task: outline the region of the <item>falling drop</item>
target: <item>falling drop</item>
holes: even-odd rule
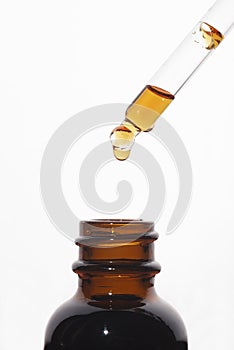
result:
[[[114,129],[111,134],[110,137],[113,148],[113,152],[115,156],[118,160],[125,160],[129,157],[131,150],[132,146],[134,143],[135,137],[138,133],[137,129],[134,134],[134,132],[128,127],[127,128],[126,123],[129,126],[126,122],[125,126],[124,124],[122,124]]]

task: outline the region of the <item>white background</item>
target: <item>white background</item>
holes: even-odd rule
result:
[[[59,0],[23,1],[9,0],[0,4],[1,57],[0,109],[1,113],[0,144],[1,167],[0,196],[1,253],[0,324],[1,331],[0,346],[2,350],[37,350],[42,349],[45,325],[56,307],[75,292],[78,277],[71,272],[71,265],[77,256],[77,248],[55,230],[42,207],[39,188],[40,161],[47,142],[57,127],[71,116],[84,109],[99,104],[118,102],[130,103],[160,65],[212,4],[210,0],[189,1],[185,0],[169,1],[147,0],[91,1]],[[180,93],[164,116],[174,127],[185,143],[193,165],[194,181],[193,197],[189,212],[184,222],[172,236],[161,238],[156,245],[156,259],[162,264],[162,272],[156,279],[156,287],[160,295],[174,305],[183,317],[187,326],[191,350],[208,350],[233,349],[234,341],[232,326],[234,321],[233,224],[234,172],[233,159],[234,137],[233,105],[234,53],[234,33],[231,33]]]

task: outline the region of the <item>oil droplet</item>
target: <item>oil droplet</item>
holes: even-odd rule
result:
[[[114,129],[111,134],[110,137],[113,148],[113,152],[115,156],[118,160],[125,160],[129,157],[132,145],[133,145],[135,139],[135,135],[129,128],[122,124]]]
[[[216,29],[212,26],[205,22],[201,22],[199,25],[198,29],[193,32],[195,42],[201,44],[203,48],[208,49],[206,50],[211,50],[216,48],[224,38],[223,34]]]
[[[123,161],[127,159],[128,158],[130,154],[130,150],[128,151],[122,150],[114,147],[113,150],[114,156],[115,156],[117,160]]]

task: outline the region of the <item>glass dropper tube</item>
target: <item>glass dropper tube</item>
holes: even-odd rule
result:
[[[198,68],[205,60],[218,46],[233,26],[234,22],[234,0],[218,0],[207,12],[153,76],[145,87],[126,110],[125,118],[121,125],[115,128],[110,135],[115,157],[119,160],[125,160],[129,157],[132,146],[137,135],[142,131],[146,132],[152,130],[157,119],[174,99],[176,95]]]

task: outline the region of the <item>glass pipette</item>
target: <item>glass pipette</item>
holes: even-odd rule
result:
[[[171,55],[152,77],[149,82],[127,109],[124,121],[112,131],[110,136],[115,157],[119,160],[125,160],[129,157],[132,146],[137,135],[142,131],[146,132],[152,130],[157,119],[174,99],[176,95],[197,69],[204,61],[218,46],[233,26],[234,22],[234,0],[218,0],[207,12]]]

